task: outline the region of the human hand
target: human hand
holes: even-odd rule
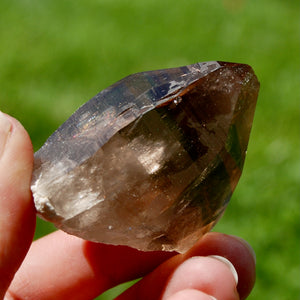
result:
[[[218,233],[208,233],[191,249],[185,254],[162,252],[143,252],[124,246],[114,246],[89,242],[60,231],[55,232],[32,243],[35,226],[35,211],[30,188],[33,160],[33,152],[30,140],[25,130],[15,119],[0,113],[0,298],[11,299],[92,299],[106,290],[121,283],[137,278],[144,278],[117,298],[118,300],[151,299],[173,300],[196,299],[202,300],[211,299],[226,300],[245,299],[252,289],[255,279],[255,260],[251,248],[243,241],[238,238]],[[212,255],[226,257],[234,266],[229,267],[227,263]],[[238,275],[238,283],[236,286],[235,269]]]

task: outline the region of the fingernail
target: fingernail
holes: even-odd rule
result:
[[[212,256],[208,256],[214,258],[226,264],[229,268],[232,273],[235,280],[236,284],[238,284],[238,274],[234,266],[229,260],[224,257],[216,255],[210,255]]]
[[[6,143],[11,131],[12,127],[12,125],[10,121],[6,116],[5,114],[0,111],[0,159],[4,151]]]

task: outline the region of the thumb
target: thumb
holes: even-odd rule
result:
[[[0,112],[0,299],[2,299],[14,275],[24,258],[28,250],[32,240],[35,227],[35,211],[30,190],[30,184],[32,172],[33,160],[33,151],[30,139],[27,133],[20,123],[11,117]]]

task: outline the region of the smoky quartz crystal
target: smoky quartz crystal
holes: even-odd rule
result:
[[[35,160],[32,190],[37,211],[42,218],[52,222],[59,228],[69,233],[91,241],[130,246],[142,250],[186,251],[206,232],[210,230],[223,213],[240,177],[244,162],[260,84],[249,65],[214,61],[195,64],[177,68],[138,73],[124,78],[101,92],[81,107],[52,135],[35,155]]]

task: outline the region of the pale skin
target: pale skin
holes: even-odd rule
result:
[[[184,254],[157,252],[142,252],[128,247],[107,245],[88,242],[60,231],[55,232],[34,242],[32,240],[35,228],[36,214],[30,189],[33,161],[33,150],[28,134],[19,122],[11,117],[0,113],[0,299],[37,299],[41,300],[52,299],[92,299],[106,290],[120,283],[142,277],[143,279],[119,296],[118,300],[150,299],[173,300],[207,300],[211,299],[226,300],[245,299],[252,289],[255,281],[255,260],[253,251],[246,242],[236,237],[218,233],[208,233],[191,249]],[[238,276],[238,285],[231,267],[227,263],[212,254],[225,257],[233,264]]]

